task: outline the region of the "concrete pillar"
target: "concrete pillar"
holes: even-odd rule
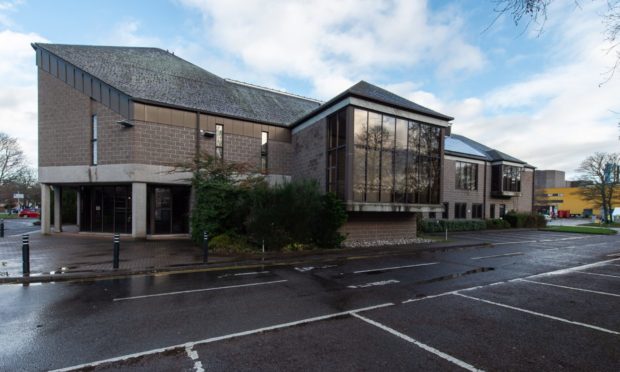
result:
[[[82,204],[81,197],[81,193],[78,188],[78,190],[76,192],[76,224],[78,228],[78,230],[82,230],[80,229],[81,225],[81,202]]]
[[[53,186],[54,192],[54,232],[62,232],[62,227],[61,212],[62,188],[59,186]]]
[[[40,215],[41,221],[41,234],[50,234],[51,230],[50,225],[51,215],[50,211],[51,207],[50,202],[50,185],[41,183],[41,208],[40,212],[41,216]]]
[[[132,237],[137,238],[146,238],[147,216],[147,183],[132,183]]]

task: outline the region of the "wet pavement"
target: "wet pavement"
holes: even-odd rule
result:
[[[455,370],[459,369],[516,370],[618,370],[620,366],[620,241],[619,236],[590,236],[532,231],[483,236],[494,241],[495,246],[439,251],[429,251],[361,259],[341,259],[328,262],[252,269],[145,276],[109,280],[0,286],[0,319],[0,358],[3,370],[32,371],[65,368],[91,370],[318,370]],[[482,234],[466,233],[472,241]]]

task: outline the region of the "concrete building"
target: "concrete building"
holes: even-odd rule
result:
[[[480,150],[483,146],[461,137],[457,140],[483,152],[481,156],[455,151],[444,151],[444,140],[454,118],[419,105],[366,82],[362,81],[327,102],[315,100],[218,77],[164,50],[152,48],[85,46],[35,43],[38,72],[39,122],[39,178],[42,190],[42,233],[52,232],[50,208],[54,203],[54,231],[63,231],[60,210],[63,190],[77,190],[77,221],[80,231],[129,234],[135,238],[188,233],[191,198],[190,175],[173,172],[176,165],[189,162],[202,151],[226,161],[246,163],[266,175],[271,182],[308,178],[316,180],[328,191],[335,192],[345,203],[350,218],[343,230],[350,240],[407,238],[415,236],[415,213],[440,214],[444,212],[443,201],[462,200],[473,205],[482,200],[484,216],[493,214],[491,205],[504,201],[507,208],[520,208],[527,203],[527,164],[493,150]],[[453,167],[461,163],[453,159],[464,159],[465,163],[479,164],[482,194],[465,199],[452,192]]]

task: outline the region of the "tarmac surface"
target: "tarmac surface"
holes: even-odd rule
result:
[[[168,275],[161,274],[92,281],[80,281],[0,286],[1,305],[0,358],[4,370],[125,370],[148,371],[171,370],[406,370],[620,370],[620,237],[523,231],[456,233],[453,238],[492,241],[492,246],[428,251],[404,251],[364,258],[352,257],[239,270],[200,271]]]

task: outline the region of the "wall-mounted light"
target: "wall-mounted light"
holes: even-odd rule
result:
[[[124,120],[117,121],[116,123],[123,126],[125,128],[131,128],[135,125],[133,123],[127,120],[123,119]]]
[[[202,135],[207,138],[213,138],[215,136],[215,132],[211,131],[209,131],[201,130]]]

